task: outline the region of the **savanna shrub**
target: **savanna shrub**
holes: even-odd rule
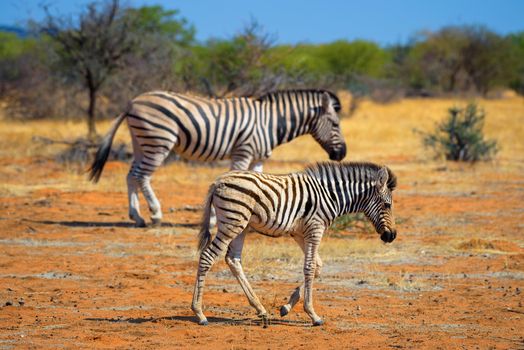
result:
[[[472,101],[464,108],[451,107],[448,111],[448,118],[437,124],[435,130],[431,133],[423,133],[423,142],[426,147],[434,150],[438,156],[444,155],[447,160],[473,162],[490,159],[498,152],[498,146],[496,140],[484,140],[483,127],[485,116],[485,112]]]

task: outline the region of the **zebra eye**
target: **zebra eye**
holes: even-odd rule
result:
[[[391,209],[391,203],[389,203],[385,202],[384,205],[386,209]]]

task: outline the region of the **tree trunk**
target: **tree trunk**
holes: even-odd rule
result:
[[[94,142],[97,136],[95,120],[96,120],[96,95],[97,91],[96,90],[93,86],[89,86],[89,96],[88,119],[88,139]]]

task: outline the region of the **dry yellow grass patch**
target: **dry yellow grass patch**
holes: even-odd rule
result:
[[[39,142],[33,141],[33,137],[43,137],[59,141],[63,140],[68,141],[73,141],[87,135],[87,126],[85,121],[42,120],[28,121],[20,121],[0,119],[0,156],[8,157],[45,156],[52,156],[61,150],[65,149],[65,145],[45,145]],[[126,127],[120,127],[115,140],[129,142],[129,136]],[[111,121],[102,121],[97,124],[99,133],[105,134],[110,127]]]
[[[362,101],[352,118],[343,118],[346,110],[342,110],[342,129],[348,144],[348,160],[371,160],[386,161],[391,158],[406,157],[410,159],[426,159],[430,156],[422,147],[420,135],[415,134],[412,130],[431,131],[437,121],[443,120],[447,114],[447,109],[453,106],[465,106],[468,100],[449,99],[406,99],[387,104],[379,104],[366,100]],[[40,136],[60,140],[72,140],[86,135],[86,123],[82,121],[62,121],[52,120],[23,122],[0,119],[0,156],[12,156],[51,155],[64,147],[59,145],[45,146],[31,141],[33,136]],[[485,133],[487,137],[497,139],[501,147],[499,158],[520,159],[524,153],[524,97],[513,97],[499,100],[478,99],[478,103],[486,112]],[[278,161],[288,161],[311,162],[325,160],[327,155],[311,137],[300,138],[275,150],[272,159]],[[122,125],[116,136],[117,141],[130,142],[127,127]],[[112,121],[107,120],[97,123],[97,129],[101,135],[106,133]],[[350,104],[351,94],[341,94],[342,105],[346,107]]]
[[[242,257],[243,263],[249,273],[255,274],[265,278],[275,275],[290,274],[299,276],[302,272],[302,268],[304,257],[302,250],[291,237],[271,238],[258,236],[254,233],[251,233],[246,241],[244,248]],[[378,235],[372,239],[333,238],[326,235],[323,239],[319,249],[319,253],[324,263],[329,264],[334,261],[342,261],[354,259],[373,259],[388,260],[398,258],[398,252],[380,241]]]
[[[446,118],[448,108],[455,106],[464,107],[469,100],[451,99],[407,99],[387,104],[379,104],[366,100],[361,102],[355,114],[350,118],[344,118],[342,122],[342,129],[348,145],[348,151],[347,160],[372,160],[385,162],[389,159],[431,159],[431,153],[423,148],[420,135],[413,133],[415,129],[426,132],[434,129],[435,123]],[[506,99],[494,100],[480,99],[476,102],[486,111],[485,130],[486,137],[496,139],[501,147],[499,157],[506,159],[521,159],[524,152],[524,97],[515,97]],[[302,137],[275,150],[273,159],[278,160],[312,162],[326,159],[326,153],[309,137]]]
[[[492,250],[496,249],[492,242],[485,240],[477,238],[474,238],[467,241],[464,241],[460,243],[457,247],[458,249],[463,250]]]
[[[342,129],[348,143],[348,154],[346,160],[363,160],[389,164],[393,164],[394,170],[415,171],[422,177],[432,156],[431,152],[423,149],[420,135],[413,133],[414,129],[429,131],[433,129],[436,122],[446,117],[448,108],[455,105],[464,107],[468,101],[455,99],[407,99],[388,104],[377,104],[366,100],[361,102],[355,114],[350,118],[343,118]],[[82,121],[68,121],[44,120],[23,122],[0,119],[0,157],[10,158],[43,157],[52,159],[58,153],[66,149],[65,145],[45,145],[31,141],[35,135],[58,140],[73,140],[86,135],[86,123]],[[504,162],[505,167],[511,166],[518,171],[522,171],[522,156],[524,152],[524,97],[512,97],[507,99],[493,100],[479,99],[478,103],[486,112],[485,133],[487,137],[496,139],[501,148],[496,160]],[[319,161],[327,160],[327,155],[311,136],[303,136],[290,143],[277,148],[265,167],[265,171],[275,173],[286,173],[302,169],[304,165]],[[126,191],[125,176],[128,170],[128,165],[116,162],[108,165],[99,184],[95,185],[88,183],[82,169],[72,166],[64,166],[70,175],[65,184],[54,184],[66,190]],[[208,184],[221,173],[227,170],[227,163],[217,169],[204,166],[193,169],[185,163],[175,163],[160,169],[155,174],[153,182],[157,183],[168,182],[174,186],[192,186],[196,183]],[[116,141],[130,142],[129,134],[126,126],[122,125],[117,132]],[[99,133],[105,134],[113,121],[100,121],[97,126]],[[21,188],[8,188],[6,183],[0,190],[4,193],[20,193],[26,190]],[[475,164],[475,171],[481,174],[484,168],[492,168],[493,164]],[[342,93],[341,97],[343,106],[349,106],[351,95]],[[451,180],[450,186],[454,186],[453,173],[449,173],[445,176]],[[468,165],[454,165],[448,162],[448,167],[468,167]]]

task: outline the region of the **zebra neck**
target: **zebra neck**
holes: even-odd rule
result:
[[[268,103],[265,109],[268,122],[266,131],[268,134],[272,148],[285,143],[289,142],[299,136],[309,133],[311,128],[311,122],[314,117],[315,110],[306,105],[294,103],[292,101],[283,99],[277,99]]]
[[[352,213],[362,212],[369,200],[369,191],[371,187],[371,183],[366,181],[355,181],[335,180],[333,179],[327,183],[328,190],[335,206],[336,217]]]

